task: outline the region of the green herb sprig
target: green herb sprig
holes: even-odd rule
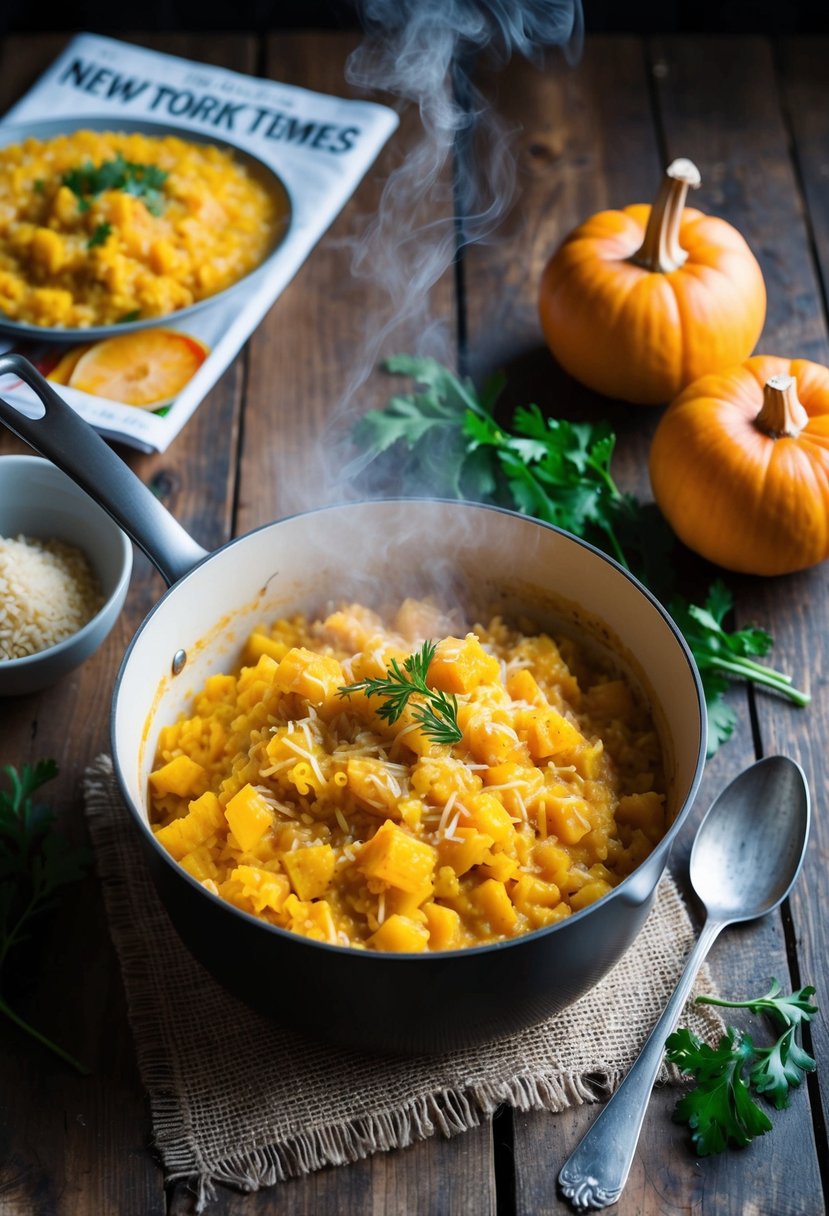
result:
[[[457,700],[454,695],[430,688],[426,683],[427,672],[436,650],[436,644],[426,640],[419,650],[408,656],[403,662],[402,669],[396,658],[391,661],[384,678],[371,678],[341,687],[338,693],[339,697],[347,697],[356,692],[365,692],[367,696],[383,698],[376,713],[390,725],[398,720],[413,697],[420,698],[413,705],[412,716],[433,742],[451,745],[461,741],[462,735],[457,719]]]
[[[746,1009],[757,1015],[765,1014],[780,1034],[771,1046],[757,1046],[749,1034],[729,1026],[716,1047],[709,1047],[686,1028],[677,1029],[666,1041],[666,1058],[695,1079],[695,1086],[675,1105],[674,1121],[688,1124],[696,1154],[704,1156],[724,1151],[730,1143],[741,1148],[773,1128],[770,1119],[753,1098],[761,1095],[777,1109],[788,1107],[791,1089],[801,1084],[806,1073],[815,1070],[815,1061],[799,1043],[800,1028],[817,1014],[817,1006],[810,1001],[816,990],[809,986],[782,997],[779,981],[772,979],[768,993],[745,1001],[730,1001],[708,996],[697,997],[697,1003]]]
[[[119,151],[114,158],[103,162],[97,168],[89,161],[82,167],[72,169],[63,174],[61,180],[77,197],[79,210],[86,211],[91,205],[91,199],[105,191],[120,190],[142,200],[152,215],[160,215],[164,204],[163,186],[170,174],[158,166],[127,161]]]
[[[516,409],[510,429],[494,419],[494,409],[505,383],[503,375],[492,377],[479,393],[470,379],[460,378],[434,359],[397,354],[384,364],[389,372],[415,380],[414,392],[393,395],[385,407],[367,412],[351,433],[360,452],[345,470],[351,478],[393,471],[395,488],[404,495],[428,491],[443,496],[489,502],[508,507],[563,528],[594,543],[639,577],[666,605],[682,631],[701,671],[709,718],[709,756],[732,735],[737,717],[722,695],[731,681],[742,679],[773,690],[803,707],[810,697],[793,687],[790,677],[755,660],[769,652],[773,639],[762,629],[727,630],[723,624],[733,601],[722,581],[714,582],[701,606],[677,594],[671,556],[676,540],[654,503],[642,503],[619,489],[610,471],[616,436],[607,424],[576,423],[544,417],[537,404]]]
[[[53,760],[43,760],[32,767],[25,763],[19,772],[11,765],[3,766],[8,788],[0,791],[0,1012],[21,1029],[84,1075],[90,1070],[69,1053],[29,1024],[12,1009],[2,992],[3,971],[10,958],[30,941],[35,923],[55,905],[57,891],[84,876],[89,859],[88,850],[71,845],[53,829],[55,817],[49,806],[32,800],[39,787],[57,775],[57,766]]]
[[[97,225],[87,243],[87,248],[93,248],[105,245],[106,242],[112,232],[112,226],[107,222],[103,222]]]

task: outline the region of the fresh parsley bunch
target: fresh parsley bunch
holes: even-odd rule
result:
[[[702,605],[693,604],[677,593],[671,559],[676,540],[654,503],[643,504],[617,487],[610,468],[616,439],[608,424],[577,423],[545,417],[536,404],[516,409],[509,429],[495,419],[494,409],[506,381],[497,374],[478,392],[469,378],[459,378],[434,359],[399,354],[385,362],[387,371],[413,379],[416,391],[394,395],[383,409],[368,411],[351,432],[360,452],[346,469],[350,476],[391,477],[399,493],[416,495],[424,492],[502,505],[561,527],[595,544],[633,572],[666,604],[689,644],[701,673],[709,718],[709,756],[732,734],[736,718],[722,696],[731,680],[742,679],[777,691],[798,705],[808,704],[809,697],[793,687],[790,677],[755,661],[769,651],[773,641],[766,631],[753,627],[729,632],[723,624],[734,602],[721,580],[713,583]]]
[[[120,190],[142,200],[152,215],[160,215],[164,204],[163,188],[169,173],[156,165],[127,161],[119,151],[114,158],[104,161],[96,167],[89,161],[81,167],[71,169],[63,174],[61,180],[77,197],[79,211],[87,211],[91,205],[90,199],[108,190]]]
[[[754,1095],[762,1096],[778,1110],[788,1106],[791,1088],[800,1085],[806,1073],[815,1070],[815,1061],[799,1042],[802,1026],[811,1021],[818,1009],[810,1000],[816,988],[807,986],[791,994],[781,996],[781,985],[773,978],[768,993],[745,1001],[729,1001],[707,996],[697,997],[697,1002],[732,1008],[744,1008],[757,1015],[765,1015],[780,1034],[770,1046],[757,1046],[750,1035],[730,1026],[715,1048],[703,1043],[687,1028],[678,1029],[666,1040],[666,1058],[695,1079],[695,1086],[677,1103],[673,1119],[689,1125],[695,1150],[699,1157],[721,1152],[730,1144],[743,1147],[773,1127],[765,1111],[754,1100]]]
[[[6,1001],[2,986],[5,968],[14,955],[31,941],[33,930],[43,914],[55,907],[58,890],[84,876],[89,859],[88,850],[71,846],[54,828],[55,817],[50,807],[32,799],[38,788],[58,774],[54,760],[43,760],[32,766],[25,763],[19,773],[11,764],[3,767],[9,788],[0,790],[0,1013],[82,1073],[90,1071],[62,1048],[47,1038],[18,1015]]]

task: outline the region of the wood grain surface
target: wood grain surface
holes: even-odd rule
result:
[[[511,133],[517,191],[488,241],[464,248],[431,292],[429,343],[478,379],[502,368],[510,378],[503,409],[534,400],[550,415],[610,420],[620,439],[614,469],[622,488],[648,498],[647,449],[660,412],[601,400],[565,377],[542,344],[536,309],[537,282],[545,260],[570,228],[597,209],[650,200],[668,159],[689,155],[701,168],[703,184],[693,204],[724,217],[743,232],[760,261],[769,289],[768,321],[758,349],[829,362],[825,285],[829,279],[829,92],[825,70],[829,40],[805,39],[591,37],[577,66],[551,55],[543,67],[516,60],[498,71],[476,64],[474,81]],[[344,496],[333,440],[353,416],[384,400],[390,385],[365,360],[420,345],[425,313],[396,322],[380,347],[370,339],[395,316],[395,302],[374,276],[353,273],[354,244],[379,206],[385,184],[421,137],[417,114],[410,111],[352,200],[170,449],[161,456],[120,455],[208,549],[263,522]],[[96,879],[92,876],[68,894],[32,978],[13,995],[23,1013],[89,1063],[91,1077],[76,1077],[10,1026],[0,1023],[0,1216],[185,1216],[194,1200],[183,1184],[166,1189],[151,1147],[149,1112],[137,1073],[119,976]],[[827,828],[825,820],[829,569],[819,568],[787,579],[728,578],[738,623],[762,623],[776,637],[771,659],[813,694],[805,712],[771,696],[735,688],[729,696],[739,716],[734,738],[708,763],[697,807],[673,859],[677,880],[687,889],[687,858],[694,827],[718,790],[756,757],[785,752],[804,765],[813,795],[814,828],[805,871],[792,899],[777,916],[723,934],[710,957],[717,984],[727,996],[758,992],[773,974],[786,984],[815,983],[821,1008],[827,1008]],[[208,1212],[236,1216],[273,1212],[322,1216],[342,1213],[531,1216],[570,1211],[555,1192],[558,1169],[597,1113],[587,1105],[559,1115],[503,1112],[462,1137],[432,1140],[245,1196],[222,1188]],[[826,1210],[827,1032],[824,1016],[811,1029],[820,1071],[774,1119],[774,1132],[746,1149],[701,1161],[690,1154],[686,1130],[669,1119],[678,1091],[662,1089],[653,1098],[619,1215],[811,1216]],[[0,764],[56,757],[61,775],[48,789],[65,832],[77,842],[86,838],[78,782],[88,762],[106,748],[110,691],[124,648],[164,586],[148,561],[139,555],[127,604],[111,636],[92,660],[47,693],[0,703]],[[135,35],[135,42],[336,94],[350,90],[342,72],[355,35],[275,32],[271,35]],[[64,35],[10,37],[0,44],[0,110],[21,95],[65,43]],[[467,163],[462,155],[443,169],[443,188],[422,206],[416,221],[452,230],[452,168],[457,199]],[[688,588],[700,597],[717,571],[684,555]],[[0,452],[25,450],[3,432]]]

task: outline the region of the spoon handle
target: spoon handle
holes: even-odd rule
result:
[[[650,1094],[662,1062],[665,1041],[679,1017],[699,968],[716,938],[727,922],[709,919],[705,923],[670,999],[626,1077],[611,1097],[560,1171],[558,1181],[563,1194],[576,1209],[603,1208],[618,1202],[632,1163]]]

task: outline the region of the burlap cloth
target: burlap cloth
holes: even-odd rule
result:
[[[305,1040],[252,1012],[218,985],[181,944],[157,898],[138,841],[116,787],[109,757],[102,756],[86,771],[84,785],[86,810],[113,941],[120,959],[139,1068],[150,1099],[154,1141],[168,1181],[185,1179],[195,1190],[200,1212],[221,1182],[249,1191],[327,1166],[346,1163],[440,1133],[449,1136],[470,1129],[501,1104],[554,1111],[607,1096],[623,1077],[671,992],[695,934],[675,884],[667,876],[660,885],[652,913],[634,947],[590,994],[556,1017],[511,1038],[455,1054],[402,1060],[365,1056]],[[709,1042],[722,1032],[722,1020],[710,1007],[688,1005],[682,1021]],[[694,991],[713,991],[710,977],[703,968]],[[665,1072],[662,1080],[676,1081],[676,1074]]]

